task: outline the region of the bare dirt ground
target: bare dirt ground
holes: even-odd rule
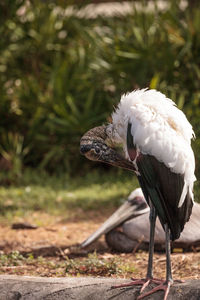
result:
[[[87,251],[80,251],[75,247],[70,247],[81,242],[100,226],[106,217],[95,213],[87,213],[87,219],[72,219],[68,221],[56,219],[56,223],[52,223],[36,229],[11,229],[12,226],[0,225],[0,274],[30,275],[47,276],[75,276],[84,275],[101,276],[124,277],[145,277],[148,256],[147,252],[141,251],[136,253],[126,254],[113,253],[107,246],[103,237]],[[185,279],[200,279],[200,252],[191,252],[187,253],[172,253],[172,267],[174,278]],[[155,277],[165,277],[165,257],[164,253],[155,253],[154,257],[155,267]],[[88,256],[88,252],[92,252],[96,249],[97,253],[91,257]],[[19,251],[16,259],[13,255],[9,256],[13,251]],[[44,214],[39,217],[47,220],[49,217]],[[20,254],[24,255],[21,258]]]

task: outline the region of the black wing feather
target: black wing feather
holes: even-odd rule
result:
[[[138,179],[147,201],[149,196],[151,200],[156,209],[158,215],[162,225],[164,228],[164,224],[168,223],[171,233],[171,239],[173,240],[178,239],[183,229],[185,224],[189,219],[192,210],[193,202],[188,192],[186,196],[185,200],[182,206],[178,209],[178,204],[180,199],[184,184],[184,176],[173,172],[163,163],[159,161],[154,157],[150,155],[145,155],[140,153],[140,154],[136,161],[140,175],[138,175]],[[133,144],[130,144],[131,136],[133,142],[133,137],[131,133],[131,124],[129,123],[127,131],[127,148],[128,152],[132,153],[133,149]]]
[[[163,198],[164,203],[163,204],[166,213],[167,219],[167,223],[168,221],[170,227],[173,240],[179,238],[180,234],[182,231],[186,222],[189,220],[192,210],[193,205],[193,201],[190,196],[189,191],[187,193],[183,204],[179,209],[178,205],[182,192],[184,184],[184,175],[175,173],[171,171],[168,167],[166,167],[164,163],[160,162],[153,156],[147,157],[150,159],[154,169],[157,174],[159,181],[159,189]]]

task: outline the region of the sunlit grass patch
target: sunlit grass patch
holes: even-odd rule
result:
[[[52,176],[34,171],[32,176],[24,174],[22,182],[16,185],[12,185],[7,187],[1,186],[0,189],[0,218],[7,218],[8,220],[12,220],[14,216],[21,217],[28,216],[35,212],[44,212],[48,214],[66,216],[70,215],[81,209],[85,211],[90,210],[100,210],[104,211],[109,208],[117,207],[138,184],[134,174],[127,172],[120,171],[115,173],[111,172],[104,173],[100,172],[94,172],[83,177],[79,176],[72,178],[70,178],[65,174],[58,176]]]

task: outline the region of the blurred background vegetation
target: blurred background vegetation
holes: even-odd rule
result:
[[[138,88],[148,87],[158,89],[173,99],[186,114],[193,126],[197,137],[193,145],[195,152],[197,167],[196,173],[199,177],[200,151],[200,4],[196,1],[184,0],[184,9],[178,0],[165,1],[168,5],[161,11],[157,6],[158,1],[153,1],[153,10],[146,9],[146,1],[139,1],[142,6],[139,10],[133,1],[132,9],[126,15],[100,16],[93,18],[82,16],[78,14],[87,1],[78,4],[71,1],[39,1],[7,0],[0,3],[0,153],[1,183],[17,182],[26,169],[37,169],[53,174],[67,173],[71,176],[82,175],[96,166],[80,156],[79,151],[79,139],[89,129],[108,121],[111,112],[119,100],[122,93]],[[73,13],[69,11],[73,3]]]

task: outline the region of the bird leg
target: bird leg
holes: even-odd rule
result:
[[[166,246],[166,280],[162,282],[161,280],[161,284],[149,291],[141,295],[137,298],[139,300],[160,290],[164,290],[164,299],[162,300],[166,300],[170,289],[170,287],[173,283],[171,268],[171,261],[170,256],[171,252],[170,241],[170,232],[169,228],[167,224],[165,224],[165,228]]]
[[[150,199],[149,198],[150,208],[150,213],[149,217],[150,221],[150,233],[149,252],[148,262],[147,273],[146,278],[139,279],[131,278],[132,281],[129,283],[127,283],[115,286],[112,286],[112,288],[116,288],[127,287],[135,285],[142,285],[142,287],[140,291],[141,292],[148,286],[150,282],[153,282],[158,284],[162,281],[156,278],[153,278],[153,263],[154,243],[155,227],[157,215],[156,211],[154,207],[151,203]]]
[[[148,265],[147,270],[147,274],[145,279],[141,279],[142,283],[142,287],[140,291],[140,293],[151,283],[161,284],[159,283],[163,282],[163,280],[156,278],[153,277],[153,263],[154,245],[155,228],[157,215],[155,208],[152,204],[150,199],[149,198],[150,212],[149,218],[150,222],[150,235],[149,250]],[[133,281],[137,284],[137,280]]]
[[[157,215],[156,211],[149,198],[150,204],[150,213],[149,217],[150,225],[150,235],[149,250],[148,265],[147,269],[147,273],[146,278],[151,279],[153,278],[153,263],[154,245],[155,227]]]

